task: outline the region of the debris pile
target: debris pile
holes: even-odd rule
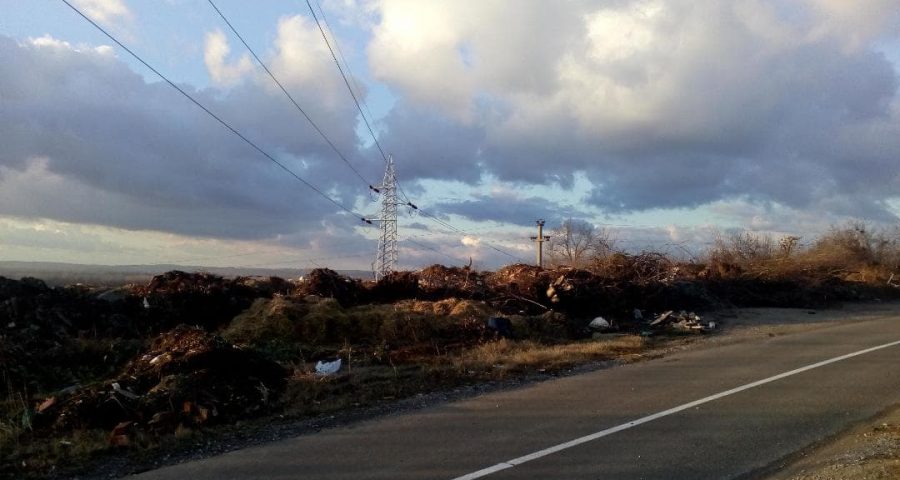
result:
[[[592,272],[613,282],[646,285],[655,283],[662,284],[670,283],[678,277],[681,269],[662,254],[653,252],[647,252],[636,255],[631,255],[623,253],[616,253],[607,257],[600,258],[594,261],[589,268]]]
[[[487,275],[486,282],[490,288],[492,295],[491,302],[502,312],[512,314],[538,314],[549,310],[546,294],[547,287],[550,282],[550,274],[545,270],[538,267],[524,264],[514,264]]]
[[[263,297],[270,298],[276,295],[287,295],[291,293],[295,286],[289,281],[279,277],[269,276],[245,276],[235,278],[234,285],[254,291],[256,297]]]
[[[304,279],[297,289],[296,293],[302,296],[311,295],[327,298],[333,298],[344,307],[358,304],[364,299],[364,291],[360,281],[339,274],[331,269],[323,268],[318,268],[311,271]]]
[[[423,298],[430,299],[442,299],[452,297],[474,299],[483,299],[487,294],[484,275],[469,268],[449,267],[441,265],[432,265],[418,272],[418,286]]]
[[[27,278],[16,280],[0,277],[0,374],[4,380],[0,384],[0,397],[9,398],[10,393],[48,391],[72,384],[85,375],[107,375],[119,368],[136,350],[141,330],[131,319],[130,312],[140,309],[136,301],[113,304],[96,298],[95,293],[79,288],[50,288],[39,280]],[[102,342],[102,338],[113,338],[115,342]]]
[[[606,286],[600,277],[586,270],[565,268],[552,272],[554,279],[546,290],[546,297],[556,309],[572,314],[579,315],[589,314],[601,310],[610,297],[615,297],[615,292],[609,292],[610,288]]]
[[[711,321],[703,323],[700,316],[693,312],[682,311],[678,312],[670,310],[660,314],[647,325],[653,330],[666,330],[675,332],[706,333],[716,328],[716,323]]]
[[[34,428],[56,431],[70,431],[81,428],[95,428],[114,429],[111,440],[117,443],[128,442],[123,424],[160,433],[173,433],[176,428],[193,427],[207,424],[229,422],[265,410],[283,390],[288,372],[276,363],[268,360],[255,353],[238,349],[221,338],[200,328],[181,325],[155,339],[149,349],[130,362],[119,379],[98,385],[68,389],[46,399],[36,410]]]
[[[419,294],[419,283],[420,279],[418,274],[414,272],[404,271],[394,272],[384,277],[377,282],[372,282],[367,285],[369,289],[369,300],[376,303],[390,303],[401,300],[417,298]]]
[[[272,290],[268,284],[262,292],[256,289],[261,283],[255,284],[247,279],[226,279],[220,276],[206,273],[189,273],[181,271],[172,271],[153,277],[147,286],[133,288],[133,296],[142,297],[142,302],[155,332],[168,330],[179,324],[199,325],[209,330],[213,330],[225,324],[237,314],[249,307],[255,298],[265,295],[265,290]]]

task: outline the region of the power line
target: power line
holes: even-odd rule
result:
[[[460,259],[456,258],[437,249],[413,240],[411,238],[407,238],[401,241],[411,243],[420,247],[421,248],[432,251],[441,255],[454,261],[460,261]]]
[[[322,137],[331,148],[363,182],[367,184],[369,189],[378,192],[371,182],[367,181],[363,176],[350,162],[309,115],[299,104],[245,40],[220,9],[216,5],[212,0],[207,1],[251,54],[272,80],[287,97],[294,106],[303,116],[320,136]]]
[[[324,29],[310,1],[306,0],[307,5],[337,68],[357,108],[385,163],[388,164],[388,158],[384,151],[361,106],[360,101],[350,84],[348,77],[338,58],[333,47],[328,39]],[[463,235],[469,235],[468,233],[448,223],[421,209],[416,204],[412,203],[398,181],[398,191],[403,197],[406,205],[418,211],[423,215],[442,225]],[[522,258],[512,254],[489,243],[485,242],[488,247],[502,254],[519,261],[525,262]],[[335,46],[340,49],[335,37]],[[323,11],[323,20],[325,20]]]
[[[364,114],[359,100],[351,87],[350,83],[347,76],[336,55],[331,43],[328,39],[316,13],[309,0],[305,0],[329,51],[358,110],[373,140],[385,163],[388,163],[388,158],[381,146],[373,130],[369,121]]]
[[[318,0],[316,0],[316,5],[322,17],[323,22],[333,41],[338,54],[338,55],[346,68],[351,82],[359,94],[363,106],[370,119],[374,117],[371,112],[364,97],[361,94],[362,90],[356,81],[349,63],[346,59],[341,48],[337,38],[325,14],[325,12]]]
[[[320,3],[316,0],[316,4],[322,17],[322,20],[331,37],[338,55],[349,75],[346,75],[342,69],[340,64],[334,54],[335,53],[321,26],[309,1],[307,3],[329,50],[349,91],[355,102],[358,110],[371,136],[385,163],[387,163],[387,157],[380,143],[371,126],[370,121],[373,117],[365,99],[361,94],[361,89],[356,81],[349,63],[346,59],[341,48],[338,39],[328,21],[325,12]],[[406,205],[418,210],[418,207],[410,200],[398,178],[397,186],[398,190]],[[356,88],[356,92],[360,92],[359,96],[355,95],[350,85],[350,81]],[[369,119],[360,107],[360,101],[368,114]]]
[[[260,147],[206,107],[139,56],[101,26],[95,22],[67,0],[60,0],[65,4],[146,67],[219,123],[277,166],[340,209],[357,217],[368,224],[373,223],[323,192],[317,187],[301,177]]]
[[[422,215],[451,230],[461,235],[474,236],[467,232],[421,209],[417,209]],[[529,262],[514,254],[508,252],[486,241],[482,241],[486,246],[506,256],[523,263],[529,263]]]

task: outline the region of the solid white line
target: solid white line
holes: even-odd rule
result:
[[[888,343],[822,361],[747,384],[653,414],[623,424],[581,437],[494,465],[490,467],[458,477],[451,480],[472,480],[484,477],[493,473],[503,470],[589,442],[633,427],[646,423],[719,399],[810,370],[900,344],[900,340]]]

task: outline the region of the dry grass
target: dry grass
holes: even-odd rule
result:
[[[483,344],[471,349],[461,352],[452,359],[451,364],[453,368],[461,372],[475,371],[518,372],[533,370],[556,370],[592,361],[612,359],[639,353],[647,347],[645,339],[636,335],[623,335],[607,339],[548,345],[539,344],[532,341],[515,341],[503,339]]]
[[[715,244],[706,254],[706,262],[714,276],[725,278],[740,276],[767,279],[802,279],[814,282],[835,278],[848,281],[879,285],[886,283],[892,273],[900,274],[900,229],[879,229],[857,222],[835,228],[804,246],[798,237],[787,236],[776,240],[770,236],[746,232],[738,232],[717,238]]]
[[[483,343],[448,353],[421,352],[417,358],[408,358],[405,364],[389,365],[373,363],[363,358],[352,359],[348,368],[333,376],[323,377],[314,374],[312,362],[296,370],[281,400],[284,414],[291,418],[299,418],[379,404],[415,395],[482,381],[499,380],[531,373],[550,373],[563,370],[581,364],[604,360],[629,360],[651,347],[644,338],[634,335],[622,335],[605,339],[553,344],[543,344],[528,340],[518,341],[503,339]]]

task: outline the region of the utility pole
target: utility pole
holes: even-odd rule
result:
[[[375,272],[376,280],[380,280],[394,271],[398,260],[397,201],[397,184],[393,157],[389,155],[383,182],[380,189],[382,196],[382,205],[380,223],[381,234],[378,247],[375,264]]]
[[[536,243],[537,249],[537,266],[543,269],[543,243],[550,240],[550,236],[543,235],[543,226],[545,225],[545,221],[543,219],[539,219],[536,223],[538,228],[538,235],[530,237]]]

